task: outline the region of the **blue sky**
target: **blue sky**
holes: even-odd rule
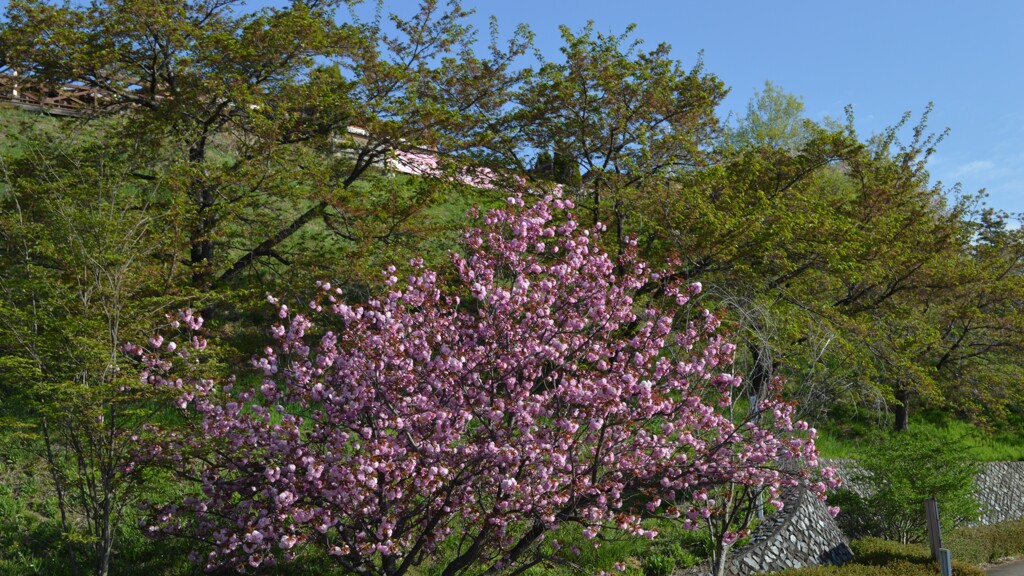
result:
[[[636,35],[652,46],[663,41],[673,45],[674,56],[689,65],[703,49],[706,70],[719,76],[732,89],[721,112],[743,112],[749,99],[769,80],[804,99],[806,115],[813,119],[842,118],[844,105],[853,104],[858,129],[864,137],[897,122],[906,110],[919,115],[930,101],[936,104],[929,124],[935,131],[952,130],[928,166],[933,178],[949,186],[959,181],[968,193],[987,188],[990,205],[1013,212],[1024,212],[1024,0],[979,1],[812,1],[572,0],[518,0],[508,1],[466,0],[466,5],[478,9],[478,23],[485,25],[487,16],[493,14],[507,31],[520,21],[529,24],[536,34],[538,47],[550,59],[557,58],[560,41],[558,26],[563,23],[576,30],[592,19],[597,31],[621,33],[628,23],[637,23]]]

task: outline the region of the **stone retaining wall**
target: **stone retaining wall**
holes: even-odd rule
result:
[[[976,496],[983,509],[983,514],[978,523],[985,525],[1024,518],[1024,462],[993,462],[985,465],[985,469],[976,479]]]
[[[975,496],[982,507],[983,513],[977,524],[987,525],[1024,518],[1024,462],[991,462],[983,465],[983,469],[976,479]],[[822,465],[835,467],[844,481],[844,487],[862,496],[866,496],[868,487],[849,480],[857,471],[856,461],[848,459],[821,459]],[[939,505],[941,515],[941,501]]]
[[[738,576],[825,564],[841,564],[853,558],[848,542],[829,513],[826,506],[805,489],[795,489],[784,496],[785,507],[781,511],[766,518],[751,535],[750,543],[731,552],[727,560],[727,574]],[[706,565],[680,573],[689,576],[703,576],[710,573]]]
[[[828,512],[827,507],[804,489],[790,491],[783,499],[786,504],[782,511],[766,518],[751,535],[750,543],[731,552],[728,561],[727,574],[739,576],[824,564],[841,564],[853,558],[848,541]],[[976,495],[985,511],[978,523],[984,525],[1024,518],[1024,462],[996,462],[986,464],[976,480]],[[867,487],[848,480],[858,468],[854,460],[822,459],[821,465],[836,467],[846,487],[864,496]],[[710,573],[707,566],[701,566],[679,572],[678,576],[704,576]]]

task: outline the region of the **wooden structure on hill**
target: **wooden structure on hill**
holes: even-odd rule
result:
[[[75,116],[82,116],[99,107],[103,96],[96,90],[85,86],[70,84],[57,88],[47,87],[34,82],[27,82],[14,71],[0,71],[0,103],[24,109],[58,115]]]
[[[120,108],[99,90],[78,84],[66,84],[57,89],[38,82],[27,80],[8,68],[0,67],[0,104],[47,114],[82,117],[101,111]],[[378,163],[380,168],[411,175],[449,178],[467,185],[487,189],[494,188],[503,177],[487,167],[464,168],[455,174],[446,174],[441,168],[441,155],[436,147],[425,147],[407,144],[403,142],[399,148],[380,158]],[[373,147],[370,132],[359,126],[348,126],[344,135],[335,137],[335,144],[341,145],[339,154],[355,155],[354,149]],[[525,184],[525,179],[514,175],[511,180],[519,185]]]

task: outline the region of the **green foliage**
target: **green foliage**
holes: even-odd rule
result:
[[[978,464],[968,460],[961,444],[947,437],[931,436],[915,431],[878,436],[868,449],[862,451],[857,462],[862,471],[851,474],[849,481],[867,494],[863,497],[850,490],[843,490],[830,500],[842,510],[837,520],[846,534],[852,537],[879,536],[905,543],[922,541],[927,536],[923,503],[926,499],[935,498],[939,504],[939,514],[944,532],[978,518],[981,510],[973,495],[974,480],[980,470]]]
[[[1009,558],[1024,556],[1024,519],[985,526],[968,526],[960,527],[943,537],[943,545],[950,549],[954,557],[966,562],[975,563],[997,563]]]
[[[694,532],[681,529],[676,521],[650,520],[648,524],[659,529],[659,536],[653,540],[606,533],[600,534],[601,546],[594,547],[593,542],[581,537],[578,532],[571,529],[558,530],[547,539],[544,548],[545,554],[551,553],[545,563],[530,569],[525,573],[535,576],[567,576],[582,573],[619,572],[617,565],[625,565],[627,574],[638,576],[663,576],[677,570],[694,566],[708,558],[710,538],[705,530]],[[552,545],[553,540],[558,542],[557,551]]]
[[[974,421],[1004,417],[1019,401],[1020,387],[1013,385],[1023,344],[1020,314],[1009,303],[1021,303],[1021,237],[1008,229],[1006,215],[986,212],[979,197],[949,197],[946,191],[929,183],[925,163],[943,136],[927,133],[927,110],[918,125],[910,129],[907,117],[882,135],[863,142],[854,131],[852,115],[846,127],[822,126],[802,121],[800,142],[791,146],[753,145],[718,151],[723,161],[707,169],[679,173],[647,189],[630,204],[641,244],[650,259],[671,262],[678,276],[705,283],[707,305],[722,309],[736,324],[740,367],[756,392],[777,376],[785,376],[807,416],[819,420],[840,404],[888,406],[896,416],[897,428],[906,428],[910,404],[949,406]]]
[[[667,44],[645,50],[630,28],[620,35],[563,29],[563,57],[532,70],[515,65],[531,43],[530,33],[519,28],[502,47],[494,34],[487,57],[474,54],[475,34],[460,3],[425,2],[390,25],[340,18],[348,1],[302,2],[246,13],[235,0],[178,4],[155,0],[85,4],[11,0],[0,23],[3,63],[17,68],[26,84],[77,82],[103,93],[103,103],[86,119],[53,118],[0,107],[0,424],[5,431],[0,469],[0,573],[68,573],[67,549],[85,554],[98,538],[86,527],[87,501],[57,494],[88,487],[91,472],[104,469],[128,524],[136,498],[183,488],[154,477],[121,477],[112,464],[127,458],[125,443],[96,442],[114,421],[131,429],[152,418],[174,420],[143,397],[116,392],[132,373],[115,352],[120,341],[140,338],[165,310],[185,303],[215,311],[214,332],[229,363],[242,363],[257,349],[266,309],[245,304],[269,291],[292,303],[308,302],[314,279],[329,278],[355,300],[371,294],[382,267],[420,255],[432,263],[446,258],[470,205],[490,206],[513,181],[480,191],[452,181],[468,164],[561,184],[594,219],[611,223],[615,244],[633,234],[648,260],[669,266],[676,278],[705,283],[704,304],[726,314],[725,327],[740,344],[736,362],[754,394],[779,375],[824,430],[820,445],[825,456],[853,456],[895,406],[904,427],[910,405],[923,407],[909,434],[878,443],[877,504],[848,495],[846,518],[865,506],[863,531],[916,538],[921,493],[952,488],[896,476],[902,470],[935,466],[938,478],[968,474],[960,463],[944,460],[958,445],[967,461],[1024,459],[1024,359],[1024,231],[1011,225],[1014,217],[930,184],[925,164],[942,138],[904,120],[875,138],[863,139],[847,126],[805,120],[802,100],[769,82],[750,102],[745,116],[723,133],[714,109],[728,91],[714,74],[672,59]],[[615,542],[580,554],[589,565],[609,570],[624,557],[631,572],[662,575],[707,552],[660,538],[652,544]],[[119,573],[177,573],[182,550],[156,548],[128,527],[113,533]],[[397,151],[421,154],[440,149],[439,179],[397,175],[384,168]],[[971,516],[957,495],[939,507],[947,521]],[[979,558],[1011,546],[974,544]],[[574,558],[533,570],[570,571]],[[324,558],[303,558],[318,571],[327,570]],[[912,561],[898,558],[898,569],[919,570]],[[934,462],[919,454],[942,445]],[[361,125],[368,135],[348,134],[348,125]]]
[[[648,51],[641,50],[642,40],[632,38],[633,26],[620,35],[595,33],[592,21],[577,34],[562,26],[563,60],[546,62],[525,83],[520,94],[517,118],[527,137],[525,144],[544,151],[553,150],[550,161],[565,166],[552,175],[555,180],[564,180],[581,207],[613,230],[612,240],[620,244],[629,233],[643,229],[633,202],[639,197],[657,187],[670,175],[705,166],[710,162],[710,143],[720,127],[714,109],[727,92],[721,80],[704,70],[700,60],[689,70],[670,56],[671,46],[663,43]],[[578,185],[573,185],[577,172],[584,174]],[[536,164],[545,164],[543,153]]]
[[[678,522],[665,520],[647,520],[644,525],[659,529],[659,536],[652,540],[646,538],[625,536],[619,532],[603,531],[599,535],[600,546],[595,546],[593,541],[581,536],[578,529],[563,527],[548,535],[540,545],[538,557],[544,560],[522,572],[531,576],[574,576],[581,573],[592,574],[602,572],[619,573],[618,565],[625,566],[625,573],[634,576],[663,576],[677,570],[694,566],[708,559],[710,539],[706,531],[683,531]],[[439,576],[448,559],[442,553],[434,563],[429,562],[410,571],[417,576]],[[453,557],[456,551],[452,550],[448,553]]]
[[[412,218],[437,198],[413,185],[413,195],[385,179],[377,184],[391,194],[363,196],[348,190],[354,183],[377,176],[398,150],[422,153],[434,146],[482,159],[482,146],[505,137],[496,132],[519,74],[511,71],[512,62],[528,48],[531,35],[519,29],[504,48],[494,36],[487,58],[475,55],[475,29],[462,23],[469,13],[456,1],[442,9],[437,2],[422,2],[410,17],[394,16],[394,30],[385,30],[379,22],[344,19],[347,1],[293,2],[281,7],[246,12],[238,0],[170,5],[160,0],[97,3],[89,7],[36,0],[14,0],[7,5],[0,35],[5,65],[19,71],[22,83],[52,85],[74,82],[100,93],[96,115],[117,115],[122,125],[106,133],[108,150],[136,147],[132,175],[144,181],[162,182],[169,225],[195,287],[205,291],[233,283],[254,270],[259,282],[290,268],[302,269],[314,259],[293,259],[294,254],[324,255],[317,247],[349,244],[348,255],[369,249],[385,252],[419,233]],[[359,125],[371,135],[349,136],[348,126]],[[460,160],[451,154],[442,168],[455,170]]]
[[[961,447],[965,459],[974,462],[1015,461],[1024,460],[1024,429],[1019,421],[1007,420],[1000,423],[998,428],[993,429],[982,427],[971,422],[956,419],[956,414],[943,410],[926,410],[913,425],[913,431],[917,434],[939,439],[943,442]],[[880,425],[878,415],[864,411],[858,415],[849,410],[836,409],[830,419],[820,422],[819,435],[816,444],[824,458],[857,458],[866,444],[870,444],[872,436]]]
[[[578,189],[582,183],[578,165],[572,160],[566,157],[557,151],[553,155],[544,149],[536,158],[530,173],[534,177],[565,185],[570,189]]]
[[[14,462],[31,467],[41,485],[12,481],[27,504],[13,514],[12,546],[29,565],[60,550],[69,570],[106,574],[122,529],[121,522],[143,490],[141,473],[130,466],[138,443],[131,438],[146,422],[157,396],[141,386],[132,365],[122,360],[119,348],[125,339],[141,339],[168,300],[159,256],[165,246],[146,207],[156,193],[154,186],[142,186],[127,176],[127,158],[103,150],[88,134],[71,138],[43,132],[22,137],[19,153],[2,162],[7,192],[0,200],[0,313],[0,359],[4,417],[20,425],[10,429],[15,440],[22,434],[24,450]]]
[[[801,98],[784,90],[770,81],[766,81],[763,90],[754,95],[748,104],[746,115],[738,121],[737,125],[728,131],[726,141],[735,148],[760,147],[786,151],[797,151],[810,138],[815,127],[813,123],[803,118],[804,104]]]

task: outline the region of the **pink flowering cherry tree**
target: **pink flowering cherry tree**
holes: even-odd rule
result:
[[[793,419],[793,407],[776,396],[760,401],[754,418],[732,418],[733,396],[741,380],[729,372],[734,347],[717,334],[718,320],[686,303],[701,287],[663,284],[644,307],[637,302],[637,289],[660,281],[629,248],[616,260],[596,246],[595,230],[582,229],[572,217],[570,202],[551,196],[531,206],[515,196],[506,208],[487,212],[480,227],[467,232],[449,270],[437,272],[414,262],[412,275],[402,282],[388,269],[388,293],[363,305],[350,305],[326,282],[307,311],[295,312],[271,297],[281,319],[272,329],[274,343],[254,362],[264,377],[257,390],[232,390],[231,384],[186,375],[177,365],[204,341],[194,336],[168,360],[167,348],[143,353],[149,383],[181,389],[178,402],[190,428],[163,432],[154,453],[193,475],[202,489],[196,496],[156,508],[150,532],[201,539],[206,567],[255,568],[290,556],[302,545],[318,545],[352,572],[396,576],[425,561],[442,562],[442,575],[501,572],[545,561],[539,542],[558,526],[574,525],[595,542],[606,528],[654,538],[642,519],[652,516],[672,517],[695,529],[723,513],[714,496],[722,486],[737,485],[765,493],[777,506],[783,488],[803,484],[824,498],[811,430]],[[720,539],[728,544],[743,534],[725,525]],[[198,328],[191,314],[184,326]]]

